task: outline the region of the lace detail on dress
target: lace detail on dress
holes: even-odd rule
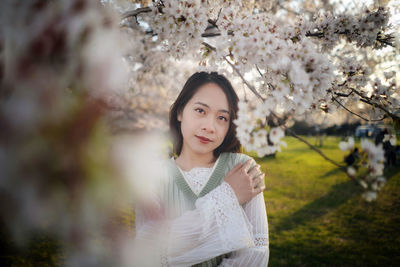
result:
[[[256,247],[267,246],[269,245],[269,242],[267,234],[258,234],[254,235],[254,243]]]
[[[210,176],[213,169],[214,168],[195,167],[197,168],[194,168],[189,171],[182,171],[186,180],[188,181],[194,193],[198,195],[200,193],[204,186],[207,182]]]
[[[214,190],[206,196],[213,200],[215,214],[218,228],[222,230],[219,231],[222,242],[226,247],[227,251],[232,251],[245,246],[250,247],[254,244],[250,234],[249,223],[246,222],[245,215],[237,200],[235,193],[228,183],[222,182],[218,190]]]
[[[162,254],[164,255],[161,255],[161,266],[164,267],[168,267],[168,265],[169,267],[167,258],[166,254]]]

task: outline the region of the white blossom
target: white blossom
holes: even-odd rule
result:
[[[351,150],[354,146],[354,139],[353,137],[349,137],[347,141],[348,142],[342,141],[339,143],[339,147],[342,151]]]
[[[266,146],[267,144],[267,137],[268,133],[265,129],[261,129],[257,131],[253,134],[254,140],[254,146],[257,147]]]
[[[384,161],[384,151],[382,145],[383,144],[380,144],[376,145],[369,140],[367,139],[362,139],[361,142],[361,146],[364,151],[367,152],[369,160],[372,166],[382,164]]]
[[[377,196],[377,193],[374,191],[367,191],[363,193],[362,196],[367,202],[371,202],[376,200]]]
[[[369,188],[368,187],[368,185],[364,180],[360,180],[359,182],[361,186],[365,189]]]
[[[284,135],[284,131],[279,127],[275,127],[270,129],[269,137],[272,143],[277,144]]]
[[[356,174],[356,169],[350,166],[350,167],[347,168],[347,171],[348,175],[353,176],[357,175]]]
[[[397,139],[395,134],[385,134],[384,137],[383,142],[389,141],[392,146],[395,146],[397,142]]]
[[[380,191],[383,186],[385,185],[386,181],[387,180],[383,177],[379,177],[371,184],[371,188],[375,191]]]

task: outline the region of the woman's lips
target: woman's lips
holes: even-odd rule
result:
[[[208,144],[210,141],[211,143],[211,140],[207,138],[202,136],[197,136],[196,134],[196,136],[199,140],[201,143]]]

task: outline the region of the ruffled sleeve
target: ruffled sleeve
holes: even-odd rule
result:
[[[255,246],[250,248],[246,248],[234,251],[230,257],[223,260],[219,266],[224,267],[231,267],[236,266],[240,267],[253,266],[258,266],[262,267],[268,265],[269,257],[269,241],[267,217],[265,204],[263,194],[264,193],[260,193],[250,201],[244,205],[244,209],[247,216],[252,226],[252,236]]]
[[[226,182],[222,182],[222,184],[203,197],[197,199],[194,210],[184,212],[181,216],[173,220],[153,221],[146,221],[137,211],[137,233],[134,254],[135,266],[190,266],[233,251],[237,251],[256,246],[253,231],[254,224],[249,221],[249,217],[239,203],[232,188]],[[250,205],[248,212],[253,211]]]
[[[244,266],[267,266],[269,259],[269,242],[268,225],[266,209],[263,193],[260,193],[244,205],[243,208],[248,219],[252,226],[252,238],[255,245],[254,247],[241,249],[233,252],[229,258],[224,259],[219,266],[223,267]],[[251,158],[247,155],[238,153],[232,159],[231,165],[234,166],[239,162],[244,163]]]

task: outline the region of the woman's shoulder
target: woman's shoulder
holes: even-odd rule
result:
[[[253,158],[251,156],[241,153],[229,152],[225,152],[225,153],[228,157],[228,162],[233,166],[239,163],[244,163],[248,160]]]

